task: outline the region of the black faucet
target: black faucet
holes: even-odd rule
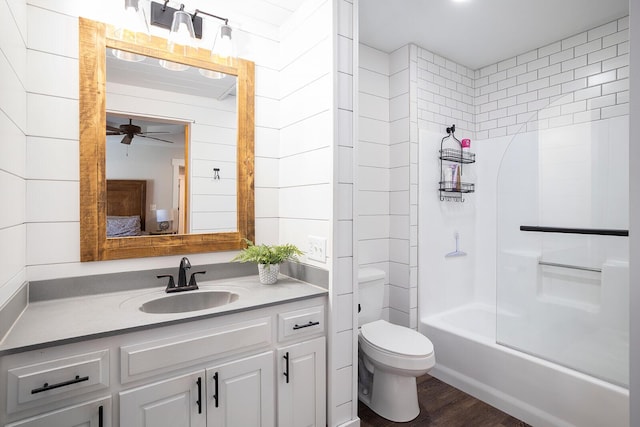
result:
[[[178,288],[187,286],[186,271],[187,270],[191,268],[191,265],[187,257],[183,257],[181,260],[179,267],[178,280],[178,284],[177,286]]]
[[[183,257],[180,262],[178,276],[178,283],[176,286],[172,275],[161,275],[156,278],[161,278],[168,277],[169,281],[167,286],[165,292],[169,293],[192,290],[197,290],[198,288],[195,277],[198,274],[205,274],[205,271],[194,272],[191,276],[189,281],[187,285],[186,271],[192,267],[187,257]]]

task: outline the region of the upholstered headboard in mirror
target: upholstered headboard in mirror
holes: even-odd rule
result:
[[[146,180],[107,180],[107,237],[114,237],[137,236],[143,235],[146,230],[146,203],[147,184]]]

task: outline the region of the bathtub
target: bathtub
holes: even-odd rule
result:
[[[430,374],[534,426],[552,426],[607,427],[629,426],[629,394],[627,389],[500,345],[495,343],[495,307],[478,304],[472,304],[421,319],[419,330],[433,342],[437,362]]]

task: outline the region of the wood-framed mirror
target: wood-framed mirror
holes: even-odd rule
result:
[[[79,18],[79,106],[80,188],[80,239],[81,261],[93,261],[197,253],[241,249],[245,244],[244,239],[254,240],[255,230],[254,203],[254,65],[251,61],[235,58],[225,61],[212,57],[207,49],[189,49],[188,54],[177,55],[168,51],[166,39],[153,36],[135,42],[114,37],[114,28],[107,24]],[[106,54],[111,49],[183,64],[205,70],[223,73],[236,77],[237,136],[236,173],[236,227],[235,231],[213,232],[197,232],[186,234],[171,234],[162,232],[123,237],[107,237],[107,217],[106,128],[108,131],[106,99],[107,95]]]

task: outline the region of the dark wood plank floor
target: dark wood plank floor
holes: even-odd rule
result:
[[[425,374],[417,380],[420,409],[420,415],[412,421],[405,423],[395,423],[382,418],[372,411],[365,405],[359,402],[358,413],[361,420],[361,427],[376,427],[409,426],[422,427],[426,426],[439,427],[531,427],[525,423],[435,378]]]

